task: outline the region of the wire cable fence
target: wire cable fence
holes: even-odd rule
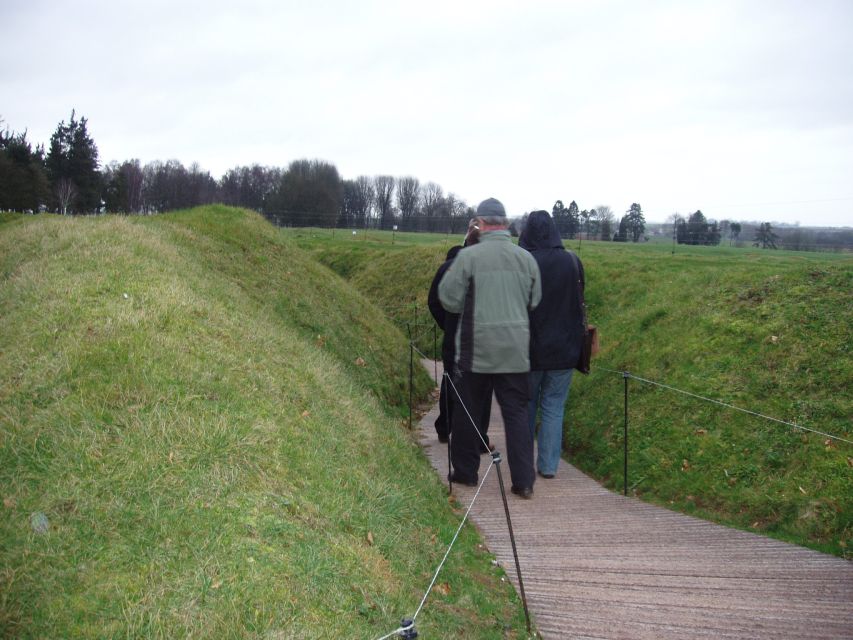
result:
[[[619,374],[646,384],[658,387],[727,408],[800,430],[823,436],[830,439],[849,444],[853,444],[853,441],[840,436],[824,432],[791,422],[780,419],[714,399],[703,396],[662,383],[637,376],[626,371],[618,371],[601,367],[595,367],[607,372]]]
[[[629,460],[629,380],[633,379],[639,382],[721,407],[805,432],[816,434],[833,441],[853,445],[853,441],[848,438],[770,416],[765,413],[739,407],[735,405],[659,382],[638,376],[626,371],[616,370],[601,366],[595,365],[591,369],[622,376],[624,384],[623,450],[623,494],[628,496]]]

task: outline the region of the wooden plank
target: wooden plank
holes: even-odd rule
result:
[[[752,639],[756,638],[853,639],[853,563],[811,550],[697,519],[610,492],[563,460],[553,480],[537,479],[532,501],[507,495],[528,602],[534,622],[544,638],[633,639],[703,638]],[[470,517],[512,582],[518,589],[515,567],[496,473],[491,469]],[[437,404],[420,422],[420,442],[442,480],[447,478],[447,447],[437,441],[433,426],[438,410]],[[500,410],[495,403],[488,435],[499,451],[506,450]],[[477,489],[454,486],[454,494],[466,508]],[[491,465],[490,456],[481,457],[480,479]],[[509,472],[504,461],[502,472],[508,490]],[[426,361],[427,370],[433,374],[433,361]]]

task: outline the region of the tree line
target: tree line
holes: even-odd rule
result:
[[[464,200],[433,182],[422,183],[413,176],[377,175],[343,179],[334,164],[321,160],[299,159],[285,167],[239,166],[228,170],[218,181],[196,163],[188,167],[175,160],[150,162],[142,166],[139,160],[113,161],[100,167],[98,148],[88,131],[88,120],[72,111],[68,122],[59,122],[46,148],[29,142],[26,131],[18,133],[0,125],[0,210],[39,212],[50,211],[63,214],[116,213],[156,213],[217,202],[254,209],[280,226],[311,226],[461,233],[475,212]],[[556,200],[551,211],[562,237],[572,239],[577,237],[622,242],[645,240],[646,224],[641,205],[635,202],[619,219],[608,205],[581,210],[574,200],[567,207],[562,200]],[[737,243],[743,227],[739,222],[708,220],[699,209],[688,217],[671,216],[673,236],[678,244],[717,245],[725,238]],[[755,228],[754,246],[810,249],[825,239],[821,235],[798,229],[777,233],[768,222]],[[851,247],[853,239],[835,234],[831,240]],[[511,227],[517,233],[525,222],[526,214]]]
[[[138,160],[114,161],[100,167],[97,145],[88,133],[88,120],[72,111],[68,122],[59,122],[46,151],[43,145],[32,146],[26,132],[18,133],[6,128],[0,132],[0,210],[35,212],[49,211],[62,214],[121,213],[155,213],[217,202],[258,210],[279,225],[306,226],[372,227],[389,230],[462,232],[474,211],[462,199],[433,182],[421,183],[417,178],[382,175],[343,179],[333,164],[320,160],[299,159],[292,162],[285,168],[254,165],[231,168],[218,181],[195,163],[188,168],[176,160],[150,162],[144,165]]]
[[[257,210],[279,225],[393,229],[397,230],[462,233],[475,211],[464,200],[433,182],[422,183],[413,176],[377,175],[343,179],[333,164],[320,160],[299,159],[284,168],[255,165],[231,168],[218,181],[195,163],[188,168],[176,160],[156,161],[142,165],[139,160],[113,161],[99,169],[98,148],[88,132],[88,120],[72,111],[69,121],[58,124],[46,152],[43,146],[32,147],[25,134],[6,130],[0,137],[0,210],[49,211],[65,214],[81,214],[97,212],[154,213],[218,202]],[[637,242],[643,237],[645,222],[640,205],[635,203],[618,222],[609,205],[581,211],[574,200],[567,207],[559,199],[551,209],[562,237],[571,238],[582,232],[587,238]],[[517,233],[525,217],[512,226]]]
[[[637,242],[644,238],[646,224],[641,205],[634,202],[620,219],[617,226],[616,215],[608,205],[599,205],[591,209],[581,210],[574,199],[567,207],[562,200],[556,200],[551,212],[558,230],[563,239],[585,238],[606,241],[625,242],[629,241]],[[525,213],[518,222],[513,225],[514,230],[520,230],[526,223],[528,213]]]

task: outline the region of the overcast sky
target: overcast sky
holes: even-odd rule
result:
[[[87,119],[103,163],[129,159],[197,162],[217,178],[229,168],[254,163],[281,166],[301,157],[332,161],[344,178],[378,174],[407,175],[435,182],[474,205],[490,195],[502,200],[511,215],[575,200],[582,209],[608,204],[618,215],[640,202],[649,222],[701,209],[709,218],[853,226],[853,0],[836,0],[501,2],[270,1],[236,0],[119,2],[0,0],[5,61],[0,68],[0,116],[13,131],[28,130],[31,142],[46,144],[59,121],[68,119],[72,108]]]

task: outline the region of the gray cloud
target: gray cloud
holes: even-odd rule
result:
[[[296,157],[320,157],[335,162],[346,177],[383,172],[434,180],[474,203],[489,193],[504,199],[511,212],[550,207],[555,199],[577,200],[582,207],[605,202],[618,212],[639,200],[652,219],[718,204],[720,216],[731,215],[733,205],[773,202],[777,220],[808,220],[852,224],[853,191],[848,185],[853,168],[853,45],[847,34],[853,13],[850,2],[822,0],[806,4],[785,1],[651,2],[608,1],[587,5],[559,2],[437,2],[430,5],[386,2],[155,2],[131,4],[87,1],[71,3],[6,2],[0,11],[7,33],[7,50],[27,52],[0,69],[1,115],[12,129],[29,128],[31,140],[46,142],[57,123],[74,109],[87,117],[104,161],[129,158],[197,161],[215,174],[244,163],[285,164]]]

